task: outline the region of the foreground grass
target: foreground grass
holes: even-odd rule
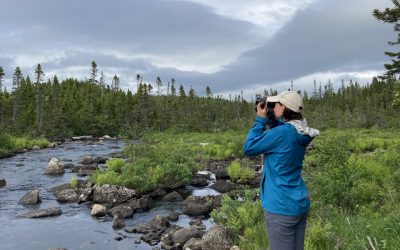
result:
[[[305,248],[310,250],[325,249],[400,249],[400,193],[400,133],[396,131],[356,130],[339,131],[335,130],[323,131],[321,136],[314,141],[315,149],[309,152],[306,157],[304,169],[304,176],[310,191],[312,205],[306,233]],[[227,226],[237,233],[237,244],[243,249],[263,249],[268,247],[265,229],[264,216],[259,202],[245,196],[240,200],[234,200],[228,197],[224,197],[221,209],[214,211],[212,215],[215,220]]]
[[[7,155],[21,149],[30,149],[34,146],[36,145],[40,147],[40,148],[44,148],[49,146],[50,142],[45,139],[46,138],[39,138],[35,139],[30,137],[15,137],[10,135],[6,133],[0,133],[0,157],[3,156]]]

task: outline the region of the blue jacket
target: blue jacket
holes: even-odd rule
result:
[[[280,120],[274,121],[257,116],[256,120],[249,133],[243,147],[244,153],[248,156],[255,156],[260,154],[264,154],[264,166],[260,182],[260,196],[263,208],[267,211],[271,213],[290,216],[297,216],[308,212],[310,207],[310,202],[307,188],[301,176],[306,146],[312,141],[312,137],[298,133],[295,127]],[[272,128],[265,132],[265,127],[267,124]]]

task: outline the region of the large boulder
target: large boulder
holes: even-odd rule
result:
[[[22,205],[30,205],[40,203],[41,201],[39,194],[39,190],[34,190],[27,193],[22,197],[18,203]]]
[[[47,175],[59,175],[64,174],[65,170],[64,169],[63,163],[58,159],[56,158],[52,158],[49,162],[44,174]]]
[[[203,235],[202,240],[202,249],[213,250],[230,250],[234,243],[232,234],[224,227],[220,226],[217,226],[213,227],[207,232]]]
[[[106,184],[108,185],[100,186],[95,186],[94,188],[93,197],[93,201],[96,203],[103,204],[107,204],[111,206],[114,206],[125,202],[133,198],[137,195],[137,191],[132,189],[130,189],[123,187],[111,185]]]
[[[6,180],[4,179],[0,179],[0,188],[7,186],[6,185]]]
[[[62,214],[62,212],[60,208],[50,208],[46,209],[38,210],[26,213],[21,215],[22,217],[29,218],[38,218],[49,217],[58,216]]]
[[[218,196],[190,196],[184,201],[183,212],[184,213],[188,215],[208,215],[212,210],[220,205],[217,201],[221,198]]]

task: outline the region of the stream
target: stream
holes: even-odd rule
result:
[[[68,144],[62,144],[55,148],[50,148],[27,152],[10,158],[0,159],[0,179],[5,179],[7,183],[6,187],[0,188],[0,249],[14,250],[19,249],[41,250],[53,248],[80,249],[154,249],[143,241],[139,244],[134,244],[135,240],[140,239],[141,234],[130,234],[120,230],[112,230],[112,217],[95,218],[90,215],[91,211],[87,206],[74,203],[58,203],[53,194],[47,191],[52,187],[67,183],[76,174],[67,169],[64,175],[54,177],[43,175],[49,161],[53,157],[58,158],[65,162],[70,162],[78,165],[82,157],[87,155],[109,157],[114,154],[122,152],[124,143],[120,141],[106,140],[103,144],[81,141]],[[182,202],[159,202],[154,204],[152,210],[141,213],[135,213],[133,217],[125,220],[126,226],[134,226],[151,221],[157,215],[165,216],[174,212],[182,212]],[[30,211],[60,206],[63,215],[56,217],[33,219],[21,218],[19,215]],[[24,206],[17,203],[26,193],[35,189],[39,189],[42,202],[36,205]],[[209,187],[201,188],[189,187],[193,195],[199,196],[220,194]],[[178,221],[174,224],[185,227],[194,218],[181,214]],[[202,221],[208,229],[214,225],[209,218]],[[113,238],[121,235],[128,236],[119,242]],[[82,180],[88,177],[77,177]]]

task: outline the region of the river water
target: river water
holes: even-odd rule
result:
[[[154,248],[145,243],[135,244],[135,240],[140,238],[141,234],[129,234],[121,230],[112,230],[112,217],[95,218],[90,215],[90,208],[76,203],[60,203],[56,201],[54,196],[48,190],[52,187],[66,183],[76,174],[67,170],[63,176],[52,177],[43,175],[50,158],[56,157],[66,162],[79,163],[82,157],[87,155],[108,157],[123,150],[124,143],[120,141],[104,141],[104,144],[79,142],[60,145],[56,148],[51,148],[19,154],[13,157],[0,160],[0,179],[6,179],[7,186],[0,189],[0,249],[14,250],[25,249],[33,250],[38,249],[42,250],[52,248],[83,249],[150,249]],[[180,212],[182,208],[182,202],[172,203],[160,203],[155,204],[150,211],[143,213],[135,213],[133,218],[125,220],[126,227],[148,222],[157,215],[167,215],[173,212]],[[51,207],[60,207],[63,212],[61,216],[37,219],[22,218],[18,215],[38,209],[44,209]],[[39,205],[24,206],[17,203],[28,191],[39,189],[42,201]],[[189,187],[194,195],[200,196],[209,194],[214,195],[219,193],[209,188],[196,189]],[[177,224],[186,227],[192,218],[185,215],[181,215]],[[121,234],[128,237],[120,241],[113,239]],[[212,226],[212,221],[205,219],[204,223],[208,228]],[[77,179],[86,179],[84,176]]]

